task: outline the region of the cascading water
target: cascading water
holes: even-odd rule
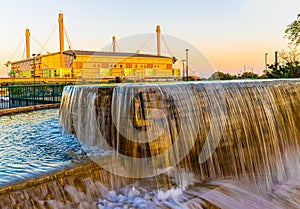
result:
[[[97,204],[99,208],[143,208],[147,207],[160,208],[300,208],[300,156],[299,152],[300,126],[300,80],[275,80],[269,81],[220,82],[181,83],[171,84],[142,84],[120,85],[115,87],[79,86],[65,88],[61,104],[59,120],[64,131],[74,133],[91,159],[104,169],[115,175],[129,179],[133,182],[124,187],[119,187],[113,184],[102,193]]]

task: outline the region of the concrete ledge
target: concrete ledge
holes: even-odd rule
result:
[[[93,162],[89,162],[89,163],[82,165],[69,169],[65,169],[61,171],[42,177],[29,180],[25,182],[18,183],[2,188],[0,188],[0,196],[7,194],[7,193],[19,191],[27,188],[32,187],[38,186],[42,184],[48,183],[54,181],[63,179],[67,177],[74,176],[83,176],[85,175],[94,173],[96,171],[103,170],[103,169]]]
[[[56,103],[54,104],[47,104],[31,106],[21,107],[5,109],[0,110],[0,116],[9,115],[17,114],[20,113],[33,111],[37,110],[46,109],[54,108],[58,108],[60,107],[60,103]]]
[[[0,189],[0,208],[7,209],[15,208],[30,209],[35,208],[46,209],[69,208],[81,208],[98,209],[96,202],[101,198],[101,194],[106,191],[106,187],[108,189],[113,181],[117,185],[122,186],[128,182],[128,181],[112,175],[93,162],[88,162],[88,163],[66,170],[61,171],[47,176],[26,181],[26,182],[19,183]]]

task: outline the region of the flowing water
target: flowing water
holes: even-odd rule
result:
[[[58,118],[58,109],[50,109],[8,116],[4,116],[0,117],[0,128],[1,132],[0,139],[0,154],[1,158],[0,167],[0,188],[20,181],[25,181],[31,178],[48,174],[67,167],[70,167],[77,162],[79,162],[84,155],[79,143],[70,135],[67,136],[62,134],[57,122]]]
[[[108,185],[92,185],[99,188],[99,199],[94,203],[97,208],[300,208],[300,156],[299,152],[300,126],[300,80],[275,80],[273,81],[212,82],[164,84],[142,84],[120,85],[115,87],[77,86],[64,88],[59,117],[60,124],[65,132],[74,134],[79,140],[85,152],[99,165],[113,175],[131,180],[127,185],[118,185],[113,181]]]

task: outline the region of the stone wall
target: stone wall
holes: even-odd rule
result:
[[[123,185],[125,180],[111,175],[94,163],[91,162],[71,169],[58,172],[48,176],[31,180],[0,189],[0,208],[14,208],[31,209],[36,208],[55,209],[59,208],[63,209],[68,208],[97,208],[96,203],[105,191],[112,186],[110,182],[114,182],[114,186]]]

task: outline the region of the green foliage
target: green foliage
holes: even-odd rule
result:
[[[259,78],[258,74],[257,74],[250,72],[245,72],[237,78],[242,79],[258,79]]]
[[[17,75],[17,71],[15,70],[10,70],[10,72],[8,73],[11,78],[15,78]]]
[[[269,77],[265,74],[261,74],[263,75],[259,76],[259,79],[267,79]]]
[[[208,81],[209,80],[230,80],[238,78],[234,75],[235,76],[233,76],[228,73],[224,73],[219,71],[214,73],[209,77]]]
[[[267,73],[266,71],[266,76],[269,78],[299,78],[300,76],[300,62],[298,61],[300,57],[300,53],[298,52],[296,48],[290,48],[289,51],[282,51],[279,55],[280,60],[280,64],[278,63],[271,64],[271,65],[267,67],[270,69]]]
[[[121,83],[121,78],[118,76],[116,76],[115,81],[117,83]]]
[[[268,67],[271,71],[266,72],[266,76],[269,78],[299,78],[300,76],[300,65],[299,61],[294,61],[296,62],[289,62],[285,64],[280,65],[277,63],[273,64]]]
[[[300,44],[300,14],[298,14],[297,17],[297,19],[290,24],[289,24],[285,30],[285,35],[286,33],[285,37],[287,37],[290,41],[290,43],[296,45],[296,46]]]

